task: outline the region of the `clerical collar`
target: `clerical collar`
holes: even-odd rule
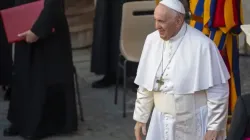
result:
[[[185,35],[185,33],[187,29],[187,24],[184,22],[179,32],[173,37],[168,40],[170,41],[174,41]]]

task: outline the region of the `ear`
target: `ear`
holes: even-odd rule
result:
[[[178,16],[176,19],[176,25],[179,26],[181,25],[182,21],[180,17]]]
[[[184,21],[184,18],[182,16],[178,15],[176,19],[176,22],[178,26],[181,26]]]

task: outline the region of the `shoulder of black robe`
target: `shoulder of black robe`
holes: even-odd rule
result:
[[[246,110],[247,118],[247,124],[245,124],[246,126],[245,132],[245,136],[246,136],[250,137],[250,94],[246,94],[248,95],[243,95],[241,96],[243,101],[243,104]]]
[[[247,113],[249,109],[246,109],[250,107],[250,95],[246,95],[248,96],[242,96],[238,97],[238,98],[233,115],[229,131],[228,135],[227,140],[242,140],[244,139],[244,135],[247,128],[248,117],[248,113]]]

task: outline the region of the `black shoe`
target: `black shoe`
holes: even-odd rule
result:
[[[3,134],[3,136],[7,137],[18,136],[19,134],[16,129],[12,126],[11,127],[4,129]]]
[[[105,77],[100,80],[93,83],[92,84],[92,88],[104,88],[109,87],[116,83],[116,81],[114,77],[108,76],[103,76]]]

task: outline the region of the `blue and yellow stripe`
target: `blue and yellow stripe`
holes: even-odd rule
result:
[[[233,0],[227,0],[225,1],[224,10],[224,15],[226,27],[214,28],[212,27],[213,19],[216,6],[216,0],[190,0],[190,7],[191,13],[192,13],[196,14],[195,10],[198,9],[203,9],[199,7],[204,7],[203,15],[199,15],[203,20],[203,24],[204,26],[202,30],[202,27],[197,28],[195,21],[192,21],[190,25],[198,29],[204,33],[204,27],[208,29],[210,39],[212,39],[215,43],[220,51],[225,53],[221,55],[225,58],[226,57],[225,61],[228,65],[229,73],[230,71],[231,79],[229,80],[230,86],[230,109],[231,113],[234,109],[234,108],[237,98],[241,93],[240,86],[240,78],[239,73],[240,75],[239,66],[239,53],[238,49],[239,45],[238,40],[238,36],[241,31],[240,26],[243,22],[242,7],[241,0],[237,0],[235,1],[239,3],[237,5],[240,10],[240,11],[238,16],[241,24],[237,25],[236,24],[234,20],[235,17],[233,17],[234,14],[232,8],[233,10]],[[198,1],[205,4],[201,5],[196,1]],[[199,10],[199,14],[201,13]],[[206,30],[205,34],[207,34]]]

